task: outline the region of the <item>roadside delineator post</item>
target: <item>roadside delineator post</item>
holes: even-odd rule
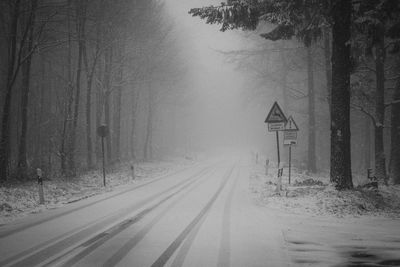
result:
[[[269,159],[266,160],[265,169],[265,175],[267,176],[269,172]]]
[[[277,181],[276,192],[280,192],[282,189],[282,181],[283,169],[279,164],[278,169],[278,173],[277,177],[278,177]]]
[[[43,205],[45,201],[44,198],[43,181],[43,173],[41,169],[39,168],[37,168],[36,171],[38,187],[39,199],[39,204]]]
[[[131,170],[132,180],[135,180],[135,168],[133,163],[131,166]]]

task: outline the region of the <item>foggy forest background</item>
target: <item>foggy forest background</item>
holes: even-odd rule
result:
[[[110,134],[106,139],[106,161],[108,165],[135,160],[149,160],[201,151],[219,142],[202,142],[205,137],[214,133],[194,127],[195,112],[201,105],[190,74],[191,55],[187,51],[184,38],[177,33],[179,29],[162,1],[152,0],[0,0],[0,106],[1,130],[0,153],[0,178],[2,182],[13,180],[26,180],[34,177],[34,170],[40,166],[49,177],[61,175],[72,178],[81,172],[99,167],[101,162],[101,145],[95,129],[104,123],[110,127]],[[237,33],[246,45],[244,49],[217,51],[244,76],[239,105],[242,113],[253,114],[261,109],[259,126],[251,128],[244,122],[239,145],[250,146],[272,157],[276,151],[271,140],[270,151],[265,147],[266,131],[263,120],[269,106],[277,99],[287,114],[293,114],[300,128],[299,144],[296,148],[296,166],[313,173],[330,169],[331,163],[331,116],[340,114],[330,106],[334,77],[332,71],[332,21],[326,13],[327,8],[318,1],[276,1],[273,11],[265,13],[266,7],[251,1],[230,1],[225,5],[190,10],[192,14],[221,25],[223,30],[240,29]],[[353,173],[365,175],[367,168],[373,168],[379,181],[400,183],[400,35],[399,6],[396,0],[353,1],[351,24],[347,25],[351,32],[351,63],[346,70],[350,76],[351,168]],[[224,135],[231,137],[230,128],[221,122],[219,143],[233,147],[238,139],[224,143]],[[289,14],[303,14],[294,18]],[[231,124],[240,122],[228,120]]]

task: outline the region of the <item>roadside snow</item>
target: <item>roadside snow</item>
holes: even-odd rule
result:
[[[135,180],[132,179],[131,164],[122,164],[108,171],[106,177],[106,187],[103,187],[103,178],[101,170],[91,171],[76,178],[68,179],[64,178],[54,178],[50,180],[44,180],[44,185],[45,205],[39,205],[38,188],[36,181],[14,184],[5,185],[0,188],[0,225],[10,222],[18,218],[34,213],[38,213],[47,209],[54,209],[76,201],[106,192],[110,192],[127,184],[139,183],[145,180],[172,172],[194,163],[193,161],[184,159],[174,159],[169,161],[153,162],[145,162],[135,163]]]
[[[363,215],[380,216],[395,218],[400,218],[400,186],[380,186],[378,190],[358,187],[352,190],[338,191],[329,182],[329,176],[325,174],[314,175],[310,176],[296,169],[292,170],[291,186],[288,183],[288,171],[285,167],[282,181],[283,191],[279,194],[275,192],[276,186],[276,180],[277,168],[270,168],[268,175],[265,175],[265,167],[261,165],[255,165],[250,176],[250,189],[259,203],[263,205],[297,214],[322,215],[328,216],[343,217],[347,216],[358,217]],[[363,184],[359,177],[358,178],[357,183]]]

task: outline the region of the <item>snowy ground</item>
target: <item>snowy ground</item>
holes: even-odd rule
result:
[[[377,190],[367,189],[357,186],[368,182],[360,176],[355,178],[356,189],[337,192],[329,182],[329,174],[321,174],[310,176],[295,169],[292,176],[292,184],[288,185],[287,168],[284,169],[283,180],[283,191],[280,195],[275,192],[277,168],[269,168],[269,174],[265,176],[265,167],[260,165],[253,165],[249,180],[250,190],[257,204],[265,207],[266,211],[274,210],[274,216],[279,223],[284,240],[288,255],[291,259],[291,266],[344,267],[377,266],[400,266],[400,186],[381,187]]]
[[[367,182],[360,177],[356,177],[355,182],[355,189],[337,192],[334,188],[329,182],[329,174],[321,174],[310,176],[296,169],[292,169],[291,185],[288,184],[288,169],[284,168],[282,183],[283,185],[283,191],[280,195],[275,192],[277,168],[269,168],[269,173],[265,176],[265,166],[259,165],[254,165],[250,178],[250,190],[253,192],[256,199],[260,204],[297,214],[305,214],[323,216],[345,217],[376,216],[394,218],[400,218],[400,186],[380,186],[378,190],[363,188],[359,186]]]
[[[108,171],[106,178],[107,187],[103,187],[103,178],[101,170],[92,171],[73,179],[52,178],[44,181],[44,185],[45,205],[39,205],[38,186],[35,181],[16,184],[12,184],[0,187],[0,224],[4,224],[32,213],[37,213],[49,209],[54,209],[76,201],[106,192],[116,190],[127,184],[141,183],[141,182],[158,176],[167,174],[194,164],[194,161],[185,159],[172,159],[174,160],[155,162],[145,162],[135,163],[135,180],[132,179],[131,164],[123,164]]]

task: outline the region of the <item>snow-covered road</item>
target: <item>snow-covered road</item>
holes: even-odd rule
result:
[[[329,266],[340,264],[339,266],[365,266],[363,265],[351,265],[351,256],[345,253],[350,251],[368,258],[367,244],[372,244],[386,248],[385,253],[395,253],[400,251],[399,221],[383,222],[379,225],[367,221],[361,228],[356,222],[329,221],[289,214],[255,205],[249,193],[249,178],[250,166],[244,159],[234,158],[226,158],[202,163],[174,174],[166,175],[140,185],[136,185],[119,192],[110,193],[73,203],[63,208],[38,214],[0,228],[0,266],[217,266],[311,266]],[[384,230],[380,226],[385,223]],[[392,241],[388,247],[388,239]],[[374,254],[370,257],[380,257]]]

